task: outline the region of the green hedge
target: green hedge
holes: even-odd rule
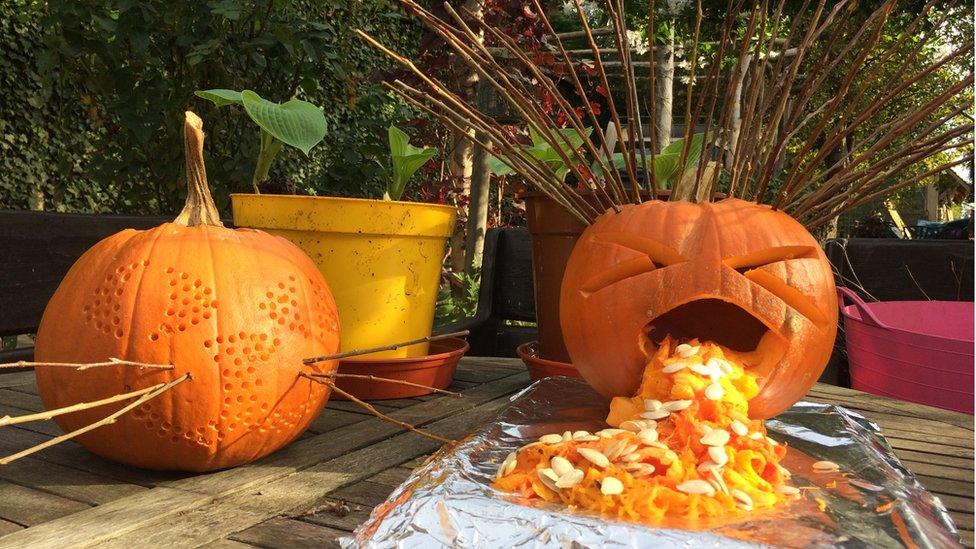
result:
[[[375,159],[385,151],[382,139],[387,125],[408,115],[378,87],[365,84],[372,72],[391,64],[351,32],[361,27],[404,52],[416,46],[419,28],[382,0],[250,0],[218,0],[200,1],[136,0],[49,2],[14,0],[0,6],[0,109],[0,208],[25,209],[41,195],[48,210],[162,213],[177,211],[183,195],[181,129],[182,111],[192,108],[206,120],[208,173],[218,201],[225,208],[229,192],[248,190],[259,134],[245,114],[231,109],[218,110],[192,95],[194,90],[218,87],[252,89],[277,102],[296,96],[324,107],[330,130],[325,141],[307,158],[297,150],[283,151],[272,174],[272,186],[291,187],[314,194],[380,195],[382,173]]]

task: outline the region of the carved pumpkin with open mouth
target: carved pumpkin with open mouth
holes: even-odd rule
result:
[[[562,284],[561,323],[570,357],[587,382],[606,397],[633,395],[638,386],[645,365],[665,336],[713,341],[739,353],[751,373],[757,376],[761,390],[750,402],[750,414],[760,419],[778,414],[800,399],[819,378],[831,353],[837,329],[837,310],[832,270],[816,239],[794,219],[765,205],[734,199],[711,203],[666,202],[656,201],[621,206],[621,212],[604,214],[583,233],[570,258]]]

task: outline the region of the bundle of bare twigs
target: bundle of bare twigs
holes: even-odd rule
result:
[[[888,0],[856,27],[849,18],[853,2],[805,1],[795,13],[786,13],[786,1],[729,2],[710,56],[700,48],[703,11],[699,0],[690,53],[684,110],[685,130],[671,200],[707,200],[716,192],[781,207],[812,229],[857,206],[874,201],[972,159],[970,102],[966,93],[973,83],[972,63],[933,98],[892,114],[886,107],[951,63],[958,64],[973,52],[972,41],[933,61],[927,50],[944,29],[950,10],[933,0],[893,39],[881,39],[896,2]],[[586,223],[607,211],[641,200],[639,184],[626,185],[621,170],[635,183],[644,168],[647,190],[657,196],[661,186],[654,168],[654,149],[623,147],[615,158],[591,104],[573,105],[556,77],[543,71],[517,42],[463,9],[459,12],[445,3],[447,16],[441,18],[413,0],[398,0],[504,99],[529,129],[551,146],[580,187],[567,186],[556,169],[509,139],[502,125],[434,76],[362,31],[358,34],[420,79],[416,87],[398,79],[385,85],[404,101],[467,136],[472,128],[478,131],[472,139]],[[602,0],[611,28],[612,45],[599,45],[580,0],[572,0],[589,50],[585,55],[600,86],[611,90],[604,55],[612,51],[623,72],[623,88],[607,95],[611,126],[631,143],[645,143],[643,124],[625,122],[656,117],[654,39],[648,52],[650,84],[642,95],[626,33],[622,0]],[[532,1],[554,55],[577,96],[588,96],[578,73],[583,58],[566,48],[555,32],[539,0]],[[930,169],[909,171],[920,162],[943,153],[941,164]],[[540,89],[552,97],[555,111],[548,111],[538,99]],[[705,125],[701,139],[692,138],[696,123]],[[840,146],[844,152],[831,164],[825,161]],[[596,203],[583,197],[581,190],[592,191]],[[554,121],[559,117],[568,121],[564,129]],[[654,29],[653,3],[648,28]]]

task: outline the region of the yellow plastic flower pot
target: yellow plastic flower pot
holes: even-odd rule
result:
[[[423,337],[431,333],[446,240],[453,232],[456,210],[449,206],[408,202],[284,195],[231,194],[235,226],[255,228],[285,237],[303,249],[318,266],[330,286],[339,310],[341,326],[341,347],[342,351],[370,348]],[[372,357],[413,357],[426,355],[429,346],[425,343],[366,356]]]

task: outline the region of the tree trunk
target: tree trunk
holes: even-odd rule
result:
[[[939,193],[935,185],[930,183],[923,186],[923,197],[925,213],[925,219],[932,221],[940,221],[940,216]]]
[[[674,36],[673,31],[666,39],[664,45],[658,45],[655,49],[656,60],[655,65],[655,118],[653,122],[655,126],[655,152],[659,152],[671,142],[672,126],[672,114],[675,64],[674,63]],[[673,20],[668,27],[673,29]]]
[[[452,148],[448,164],[450,174],[455,181],[459,181],[461,186],[457,194],[459,198],[457,203],[459,219],[470,218],[470,211],[463,198],[471,194],[471,180],[474,167],[473,162],[473,145],[471,139],[474,135],[474,129],[469,129],[465,132],[452,131],[451,144]],[[455,57],[452,61],[457,73],[456,88],[462,98],[471,101],[475,98],[479,79],[477,73],[466,66],[464,62]],[[450,241],[451,247],[451,270],[456,273],[462,272],[466,266],[465,239],[465,224],[458,223]],[[465,0],[463,7],[477,18],[483,17],[483,0]],[[477,29],[477,24],[471,25]]]
[[[468,210],[467,231],[465,245],[465,273],[472,276],[476,269],[480,267],[482,260],[485,235],[487,228],[490,194],[490,172],[488,168],[488,153],[481,147],[476,145],[473,156],[469,206]],[[478,133],[478,139],[490,145],[490,139],[487,135]]]

